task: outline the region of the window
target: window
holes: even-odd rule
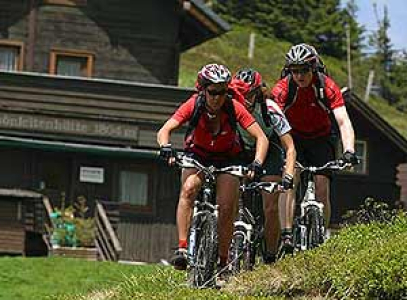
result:
[[[124,204],[134,206],[134,208],[138,208],[150,210],[151,208],[151,204],[149,201],[149,174],[142,171],[125,170],[121,170],[119,174],[119,201]]]
[[[362,174],[367,174],[367,142],[365,141],[361,141],[357,140],[356,142],[355,140],[355,150],[356,154],[359,158],[360,159],[360,163],[358,165],[354,166],[353,172],[355,173]]]
[[[360,159],[360,163],[359,164],[355,166],[350,170],[345,171],[346,173],[363,174],[367,174],[367,152],[368,154],[367,147],[367,143],[366,141],[356,140],[355,143],[355,152],[359,159]],[[338,148],[338,157],[340,157],[343,151],[342,149],[342,145],[341,144]]]
[[[93,69],[94,55],[91,53],[86,51],[66,50],[60,50],[54,49],[51,51],[50,64],[50,74],[66,76],[88,77],[92,76]]]
[[[0,40],[0,69],[10,71],[21,71],[23,68],[23,43],[6,40]]]

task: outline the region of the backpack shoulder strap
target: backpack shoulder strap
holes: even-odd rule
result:
[[[321,72],[317,72],[317,79],[318,79],[316,83],[315,88],[316,97],[318,102],[326,111],[331,112],[326,94],[325,88],[326,86],[325,82],[326,78],[326,75]]]
[[[325,82],[327,75],[321,72],[317,72],[318,79],[316,84],[315,87],[316,96],[318,103],[328,114],[331,121],[331,135],[336,136],[338,136],[340,130],[333,112],[330,107],[326,93],[326,82]]]
[[[226,111],[227,112],[230,125],[233,131],[236,131],[237,129],[237,122],[236,113],[232,98],[232,95],[228,94],[224,105],[225,105]]]
[[[194,108],[191,119],[189,120],[188,127],[186,132],[186,136],[190,135],[197,125],[200,117],[203,111],[205,103],[204,95],[201,91],[196,98],[195,101]]]
[[[260,104],[260,106],[262,118],[266,127],[271,127],[271,125],[270,116],[268,111],[266,102],[264,101],[263,100]]]
[[[296,97],[297,91],[297,86],[292,77],[292,75],[290,72],[287,76],[288,86],[288,92],[286,101],[284,107],[283,111],[285,112],[294,102]]]

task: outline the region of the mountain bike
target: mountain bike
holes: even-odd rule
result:
[[[315,187],[315,174],[322,171],[339,171],[351,166],[351,164],[346,163],[342,160],[333,160],[320,167],[310,166],[306,167],[297,162],[295,167],[300,170],[301,176],[300,190],[297,196],[300,200],[297,204],[299,203],[299,211],[294,219],[293,230],[293,240],[295,250],[302,250],[302,251],[314,248],[322,244],[325,240],[325,223],[323,211],[324,207],[323,203],[316,198]],[[305,191],[300,191],[304,188],[305,186]]]
[[[234,229],[232,241],[229,253],[229,263],[232,274],[238,273],[242,270],[249,271],[253,269],[256,259],[256,254],[259,252],[266,251],[264,235],[264,219],[262,215],[262,199],[260,191],[265,191],[268,193],[273,193],[282,189],[278,182],[253,182],[249,184],[242,183],[240,187],[241,195],[239,198],[239,207],[237,219],[234,223]]]
[[[184,155],[177,155],[175,164],[182,168],[194,168],[204,175],[204,181],[199,193],[194,203],[192,218],[188,238],[188,247],[187,251],[188,261],[188,271],[189,281],[192,287],[201,288],[208,287],[212,287],[216,285],[216,273],[218,257],[218,233],[217,229],[218,215],[218,206],[216,203],[216,174],[225,173],[237,176],[241,176],[246,172],[243,166],[231,166],[218,169],[212,166],[206,167],[191,157]]]

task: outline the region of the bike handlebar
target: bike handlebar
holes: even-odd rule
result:
[[[241,188],[242,192],[246,191],[261,190],[271,194],[277,191],[284,191],[283,187],[282,187],[280,182],[253,182],[251,183],[246,185],[242,185]]]
[[[217,168],[213,166],[206,167],[199,162],[195,159],[184,154],[177,154],[175,157],[175,163],[178,167],[183,168],[195,168],[202,172],[206,175],[214,178],[215,174],[224,173],[232,175],[241,178],[247,177],[249,170],[247,167],[239,165],[234,165],[221,168]]]
[[[347,168],[352,167],[352,164],[348,163],[347,163],[341,159],[337,159],[339,160],[333,160],[328,162],[324,165],[319,167],[314,166],[310,166],[304,167],[301,163],[297,162],[295,168],[299,169],[301,172],[306,171],[308,171],[314,173],[319,171],[326,170],[338,171],[343,170]]]

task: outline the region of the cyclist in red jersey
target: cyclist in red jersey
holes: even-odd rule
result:
[[[318,69],[319,57],[314,47],[306,44],[300,44],[291,47],[286,56],[285,68],[290,74],[277,82],[271,92],[275,101],[284,112],[292,128],[292,134],[297,152],[297,160],[306,165],[321,166],[331,160],[335,159],[336,143],[332,133],[332,125],[330,115],[331,110],[338,126],[343,147],[343,160],[353,164],[357,163],[354,147],[354,131],[346,109],[344,100],[338,85],[329,77],[323,74],[325,96],[328,108],[323,107],[318,100],[316,92],[316,86],[318,79]],[[324,203],[324,215],[327,226],[329,225],[331,211],[330,206],[330,192],[329,188],[330,174],[316,174],[316,195]],[[284,220],[285,224],[283,244],[288,248],[292,248],[292,218]],[[291,103],[287,103],[289,94],[289,80],[293,80],[296,89],[296,93]],[[294,192],[289,192],[287,196],[287,204],[292,206],[294,199]]]
[[[255,120],[242,104],[231,98],[228,93],[228,88],[231,78],[231,72],[223,65],[211,64],[203,67],[198,74],[198,92],[185,102],[163,126],[157,134],[157,141],[161,148],[160,153],[161,157],[172,163],[174,154],[170,142],[171,132],[193,118],[197,97],[202,97],[204,105],[196,125],[186,137],[184,145],[184,150],[204,165],[209,166],[222,167],[239,163],[238,157],[242,149],[236,130],[236,124],[232,124],[231,121],[236,122],[256,139],[256,151],[254,159],[248,166],[250,171],[249,177],[261,172],[261,166],[265,159],[268,147],[268,142],[267,138]],[[187,237],[193,206],[193,202],[203,182],[203,176],[194,169],[183,169],[181,179],[181,189],[176,216],[179,241],[178,249],[171,261],[176,269],[184,270],[187,266],[186,250],[187,246]],[[219,206],[219,253],[220,267],[226,265],[229,247],[233,231],[233,222],[236,211],[239,194],[239,183],[238,179],[228,174],[220,174],[217,178],[217,202]],[[231,114],[227,110],[227,105],[233,105],[235,120],[231,120]]]

